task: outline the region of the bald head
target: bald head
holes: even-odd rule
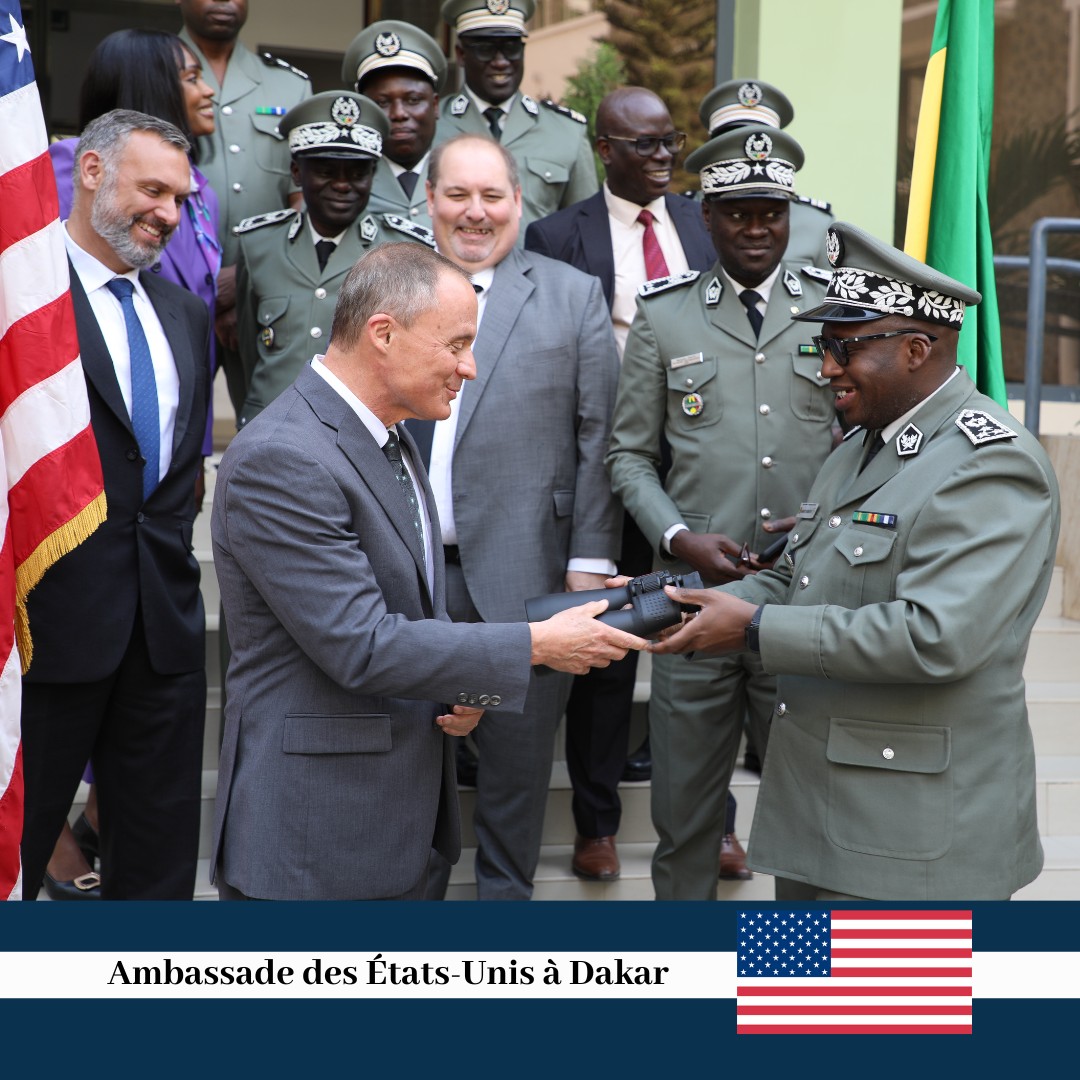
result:
[[[598,106],[596,122],[596,149],[605,167],[607,185],[614,195],[644,207],[665,194],[670,183],[676,153],[658,140],[675,134],[672,121],[666,105],[654,92],[641,87],[623,87],[610,92]],[[640,154],[634,142],[643,138],[653,140],[650,153]]]

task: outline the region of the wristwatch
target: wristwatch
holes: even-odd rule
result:
[[[764,606],[760,604],[754,612],[749,623],[746,626],[744,632],[746,649],[756,653],[760,653],[759,635],[760,622]]]

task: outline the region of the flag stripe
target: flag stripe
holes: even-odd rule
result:
[[[973,951],[969,948],[835,948],[831,951],[833,958],[853,959],[878,957],[887,958],[913,958],[920,959],[943,958],[970,958]]]
[[[79,359],[79,348],[73,310],[66,292],[40,308],[14,323],[0,341],[0,417],[4,414],[18,397],[41,380],[46,379]]]
[[[937,1025],[897,1024],[893,1025],[875,1024],[860,1025],[846,1024],[832,1025],[772,1025],[750,1026],[739,1025],[736,1031],[740,1034],[884,1034],[890,1035],[905,1034],[972,1034],[971,1025]]]
[[[762,986],[739,986],[737,992],[738,996],[772,996],[781,995],[785,997],[850,996],[856,991],[850,986],[823,985],[801,986],[782,984],[779,988],[771,984]],[[859,986],[857,993],[862,996],[970,996],[970,986],[906,986],[882,985],[880,986]]]
[[[874,940],[897,939],[971,939],[971,929],[930,929],[921,927],[916,929],[879,929],[874,931],[873,936]],[[851,929],[839,928],[834,925],[832,932],[832,940],[851,938],[866,938],[868,931],[862,928],[858,929]]]
[[[50,220],[59,216],[59,205],[51,159],[47,153],[42,153],[29,162],[0,176],[0,200],[5,206],[5,212],[0,221],[0,253],[40,229],[42,220]]]
[[[946,971],[950,974],[959,977],[970,977],[972,973],[971,967],[940,968],[928,967],[924,968],[910,967],[868,967],[838,968],[834,966],[832,972],[833,978],[881,977],[885,978],[901,976],[906,977],[932,977]]]
[[[31,82],[0,98],[0,132],[4,133],[0,141],[0,175],[29,163],[46,151],[48,140],[38,90],[35,83]],[[0,48],[6,52],[9,46],[0,42]]]
[[[940,921],[946,926],[964,922],[970,928],[972,916],[972,911],[913,910],[907,911],[883,910],[843,910],[834,913],[834,925],[840,925],[848,921],[879,922],[884,924],[891,920],[915,923],[926,921]]]
[[[54,220],[0,253],[0,287],[4,295],[4,303],[0,311],[0,336],[5,336],[15,323],[67,293],[70,287],[66,252],[61,223]]]
[[[922,1016],[935,1015],[971,1015],[971,1007],[960,1005],[898,1005],[894,1004],[872,1005],[861,1005],[845,1004],[842,1011],[849,1015],[918,1015]],[[801,1004],[797,1006],[772,1005],[768,1006],[738,1006],[737,1013],[741,1016],[764,1015],[800,1015],[804,1016],[825,1015],[835,1017],[838,1010],[833,1005],[819,1006]]]

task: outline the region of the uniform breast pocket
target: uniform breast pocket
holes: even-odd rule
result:
[[[560,187],[565,186],[569,179],[569,171],[567,167],[558,163],[535,157],[530,156],[525,159],[525,167],[531,174],[546,184]]]
[[[668,367],[666,374],[668,394],[668,420],[674,432],[690,433],[697,429],[708,427],[718,422],[723,413],[723,400],[720,387],[720,381],[717,377],[718,361],[716,357],[706,357],[701,362],[674,369]]]
[[[832,717],[826,750],[828,777],[827,831],[830,841],[847,850],[898,859],[925,860],[939,858],[950,849],[953,830],[953,787],[950,769],[951,731],[947,727],[903,725]]]
[[[264,298],[257,306],[256,317],[258,325],[257,333],[260,353],[271,356],[282,351],[288,347],[287,321],[285,317],[290,303],[290,296]]]
[[[252,114],[250,118],[253,129],[251,140],[255,159],[260,168],[273,173],[284,175],[289,175],[290,155],[288,144],[279,131],[280,117]]]
[[[849,525],[840,531],[833,541],[833,549],[843,561],[836,571],[836,580],[830,583],[829,602],[853,608],[865,603],[889,601],[893,598],[895,576],[892,556],[896,543],[896,533],[885,529]]]
[[[791,406],[793,414],[801,420],[831,422],[835,414],[834,396],[829,387],[829,380],[821,375],[821,358],[815,355],[804,355],[792,354],[793,377],[790,384]]]

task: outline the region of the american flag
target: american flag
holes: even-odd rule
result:
[[[0,0],[0,461],[6,496],[0,503],[0,900],[21,898],[20,844],[23,812],[20,721],[21,677],[33,657],[26,619],[26,597],[52,563],[87,537],[105,518],[105,500],[100,463],[94,441],[69,289],[68,269],[45,126],[22,15],[17,0]]]
[[[739,912],[737,963],[737,1032],[764,1034],[972,1034],[972,919],[970,910],[765,910]]]

